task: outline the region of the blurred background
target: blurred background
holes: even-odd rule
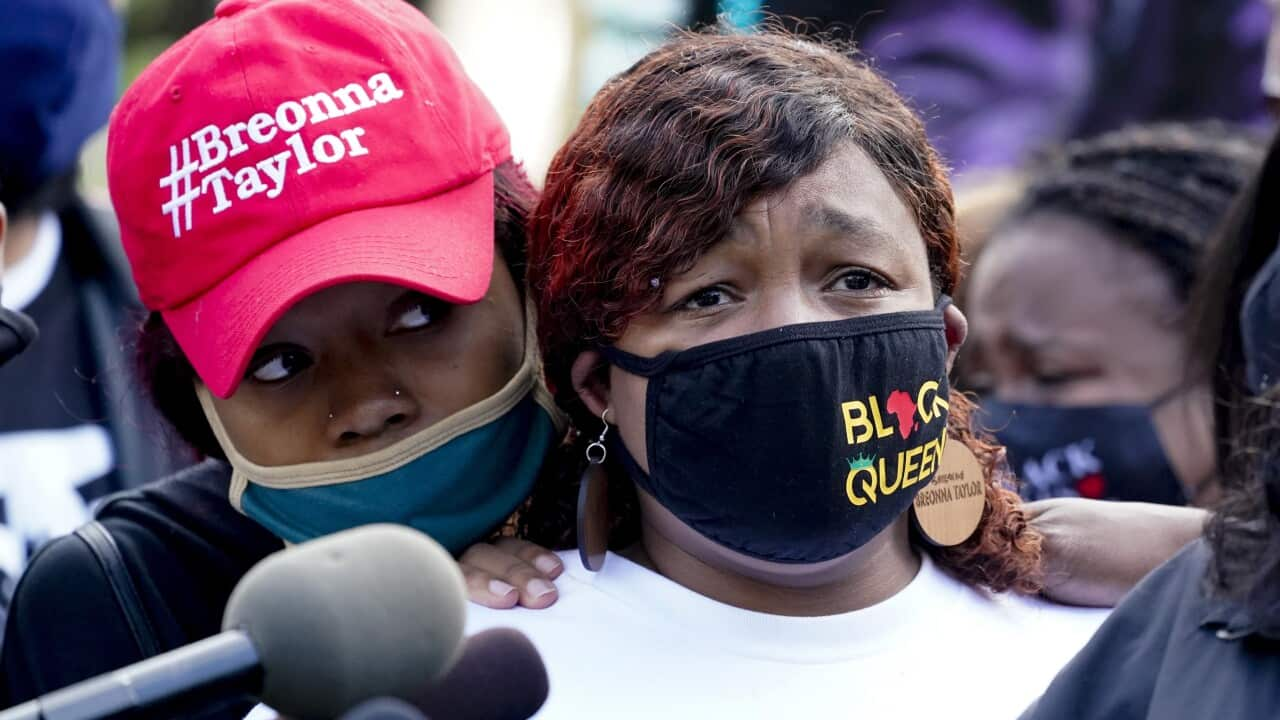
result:
[[[722,20],[747,32],[769,12],[787,18],[790,27],[852,40],[887,73],[927,120],[931,137],[954,169],[959,196],[971,209],[969,221],[981,224],[983,204],[999,205],[1006,176],[1040,148],[1138,122],[1213,119],[1260,125],[1266,122],[1261,80],[1269,23],[1268,0],[782,0],[765,3],[742,0],[429,0],[416,3],[437,23],[510,127],[515,151],[537,180],[596,88],[674,30]],[[216,0],[115,0],[125,17],[127,50],[122,89],[157,54],[212,14]],[[87,197],[105,200],[104,138],[98,136],[86,149],[83,180]]]

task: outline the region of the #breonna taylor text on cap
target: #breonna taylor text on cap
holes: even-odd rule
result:
[[[346,282],[379,281],[410,287],[451,302],[475,302],[487,292],[493,261],[493,168],[510,158],[508,133],[487,99],[467,76],[446,41],[421,13],[402,0],[223,0],[210,20],[176,43],[147,67],[125,94],[110,121],[107,173],[126,251],[144,304],[160,313],[203,382],[220,398],[233,393],[259,340],[291,305],[319,289]]]

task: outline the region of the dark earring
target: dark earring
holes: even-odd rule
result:
[[[603,465],[607,455],[607,448],[604,443],[609,427],[607,420],[609,409],[606,408],[601,417],[603,427],[598,439],[587,446],[586,453],[587,465],[581,478],[577,506],[577,537],[580,559],[586,569],[596,572],[603,568],[608,548],[608,477]]]

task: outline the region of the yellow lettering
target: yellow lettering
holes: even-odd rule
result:
[[[872,472],[869,480],[865,479],[861,481],[862,490],[869,498],[873,505],[877,500],[877,490],[878,478],[876,473]]]
[[[918,477],[922,479],[928,477],[935,472],[938,455],[937,448],[940,440],[936,439],[927,443],[924,447],[919,468]]]
[[[840,406],[844,417],[848,444],[852,445],[864,442],[872,436],[872,427],[867,418],[866,408],[862,401],[847,401]],[[855,430],[861,431],[855,436]]]
[[[921,387],[917,395],[917,410],[925,424],[929,423],[941,415],[943,411],[949,410],[949,402],[939,394],[940,384],[935,381],[926,381]]]
[[[918,474],[913,477],[912,473],[919,469],[918,459],[923,450],[923,446],[917,446],[901,454],[899,470],[903,477],[902,486],[904,489],[916,483],[919,478]]]
[[[872,418],[876,429],[876,438],[885,438],[891,436],[895,430],[884,427],[881,417],[876,396],[872,395],[869,400]]]
[[[856,490],[855,481],[858,475],[865,472],[871,475],[873,483],[875,482],[876,473],[873,467],[862,467],[864,468],[851,469],[848,474],[846,480],[846,492],[849,499],[852,504],[859,507],[865,505],[867,500],[857,494]],[[863,486],[867,483],[864,479]]]
[[[934,416],[932,410],[932,405],[926,402],[926,396],[931,393],[935,398],[940,385],[935,381],[930,380],[922,384],[917,394],[917,410],[923,423],[927,424],[932,422]]]
[[[892,485],[886,485],[887,474],[884,470],[884,458],[880,459],[881,466],[880,471],[880,489],[882,497],[892,494],[898,490],[902,482],[902,475],[901,471],[902,467],[901,459],[902,453],[899,452],[897,472],[896,477]]]

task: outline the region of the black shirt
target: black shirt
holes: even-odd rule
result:
[[[264,556],[283,547],[282,542],[253,521],[235,511],[228,501],[230,469],[225,463],[207,461],[171,477],[111,499],[99,511],[98,518],[118,544],[162,651],[167,651],[220,632],[224,605],[241,576]],[[73,535],[54,540],[36,554],[18,586],[9,613],[0,663],[0,705],[11,705],[143,659],[101,566],[84,541]],[[242,717],[252,704],[246,700],[211,717]]]
[[[116,460],[104,414],[102,391],[94,382],[99,370],[91,350],[83,304],[78,299],[67,256],[62,252],[45,287],[23,311],[38,324],[40,337],[24,352],[0,368],[0,387],[5,401],[0,402],[0,460],[7,459],[0,474],[0,540],[14,546],[5,549],[0,569],[11,575],[18,576],[29,554],[44,542],[88,520],[88,501],[125,488],[114,468]]]
[[[1040,700],[1022,716],[1022,720],[1082,719],[1215,720],[1249,720],[1280,717],[1280,640],[1260,634],[1247,613],[1229,601],[1205,596],[1204,580],[1211,553],[1204,541],[1196,541],[1146,578],[1119,605],[1078,655],[1059,673]]]

